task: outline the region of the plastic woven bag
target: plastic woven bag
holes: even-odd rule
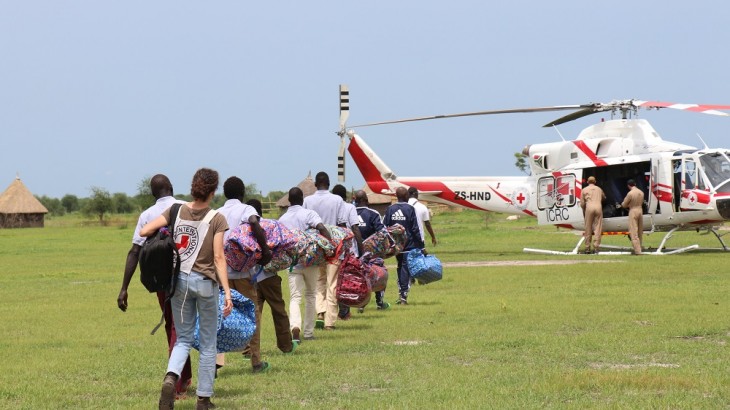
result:
[[[225,301],[225,293],[220,289],[218,308],[217,341],[217,352],[222,353],[234,351],[241,351],[247,346],[256,329],[255,306],[253,302],[232,288],[230,291],[233,305],[230,315],[224,318],[222,314]],[[192,347],[199,350],[199,318],[196,316],[194,339]]]
[[[419,284],[425,284],[440,280],[442,279],[443,271],[441,261],[433,255],[423,255],[420,249],[414,249],[406,253],[406,261],[410,276],[418,281]]]

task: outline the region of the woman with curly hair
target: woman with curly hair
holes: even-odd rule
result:
[[[171,300],[174,321],[177,332],[177,339],[170,357],[159,400],[159,409],[173,409],[175,400],[175,386],[193,343],[196,315],[200,317],[199,330],[200,354],[199,361],[196,410],[214,408],[210,401],[213,391],[215,369],[219,286],[223,288],[225,296],[223,316],[230,314],[232,306],[225,259],[223,237],[228,225],[224,217],[209,207],[219,183],[217,171],[202,167],[194,175],[191,187],[192,202],[181,205],[173,230],[181,260],[181,264],[175,292]],[[140,232],[141,236],[150,236],[159,229],[169,224],[170,212],[169,207],[161,216],[144,226]]]

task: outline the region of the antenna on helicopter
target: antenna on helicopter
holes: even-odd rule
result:
[[[340,128],[338,132],[341,141],[338,153],[338,182],[344,182],[345,178],[345,160],[346,138],[345,132],[347,119],[349,118],[349,89],[347,85],[341,84],[339,88],[340,94]]]
[[[700,135],[699,133],[696,134],[697,136],[700,140],[704,146],[703,150],[704,149],[706,150],[709,149],[708,145],[706,143]]]
[[[560,137],[564,143],[566,141],[562,134],[560,132],[558,128],[556,127],[558,126],[553,125],[553,128]]]

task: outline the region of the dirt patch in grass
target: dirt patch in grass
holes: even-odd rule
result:
[[[528,266],[551,265],[564,265],[571,264],[594,263],[608,263],[623,262],[616,260],[546,260],[542,261],[509,260],[505,261],[474,261],[452,262],[447,262],[443,263],[443,267],[473,267],[496,266]]]

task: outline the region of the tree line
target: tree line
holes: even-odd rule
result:
[[[151,177],[146,177],[137,184],[137,194],[132,196],[122,193],[112,193],[101,187],[94,186],[89,189],[90,193],[89,197],[79,197],[69,193],[60,198],[53,198],[45,195],[36,197],[48,210],[51,216],[62,216],[68,213],[80,213],[85,216],[97,218],[100,222],[104,221],[105,216],[112,214],[121,214],[140,213],[154,204],[156,200],[152,194],[149,186]],[[258,189],[255,183],[247,183],[246,188],[246,199],[259,199],[264,205],[264,212],[267,212],[266,205],[276,201],[284,195],[285,191],[273,191],[264,196]],[[214,209],[221,207],[226,201],[221,188],[211,204]],[[186,201],[192,201],[192,197],[188,194],[176,194],[175,197]]]

